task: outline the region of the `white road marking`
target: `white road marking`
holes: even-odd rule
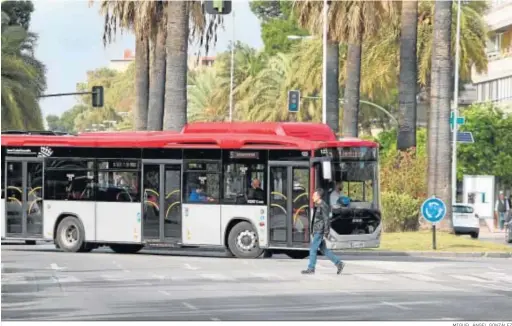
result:
[[[171,294],[170,293],[166,291],[161,290],[158,292],[166,296],[170,296]]]
[[[276,274],[268,273],[257,273],[251,272],[250,274],[258,278],[263,278],[269,280],[283,280],[286,279],[282,276]]]
[[[191,310],[198,310],[198,308],[191,304],[187,302],[182,302],[182,304],[186,307]]]
[[[199,268],[195,267],[194,267],[187,263],[184,264],[184,265],[186,269],[192,270],[196,270]]]
[[[385,301],[381,301],[382,304],[385,305],[389,306],[394,307],[401,310],[410,310],[410,308],[406,307],[405,307],[402,305],[395,303]]]
[[[151,278],[152,277],[156,279],[163,280],[165,279],[165,276],[156,274],[151,274]]]
[[[405,277],[415,280],[419,281],[432,282],[436,281],[436,279],[430,276],[429,276],[422,274],[404,274]]]
[[[218,318],[216,317],[211,317],[210,320],[213,321],[222,321]]]
[[[55,263],[51,263],[50,265],[51,269],[56,270],[62,270],[67,268],[65,267],[61,267],[59,266]]]
[[[212,280],[221,281],[234,280],[234,278],[219,274],[201,274],[200,276],[204,278],[210,279]]]
[[[487,279],[485,279],[478,277],[466,275],[452,274],[449,276],[460,280],[472,282],[486,283],[490,283],[494,281],[492,281]]]
[[[373,274],[351,274],[353,275],[360,278],[367,280],[373,281],[377,281],[381,282],[382,281],[386,281],[386,278]]]

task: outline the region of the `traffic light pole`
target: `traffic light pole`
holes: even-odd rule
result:
[[[460,36],[461,4],[461,0],[458,0],[458,4],[456,32],[456,40],[455,44],[456,48],[455,61],[454,92],[453,111],[453,120],[452,151],[451,181],[452,185],[452,203],[456,204],[457,200],[457,141],[458,125],[457,121],[458,117],[459,87],[459,73],[460,51]]]

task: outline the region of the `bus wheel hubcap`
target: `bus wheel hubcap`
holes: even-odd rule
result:
[[[256,243],[256,235],[253,231],[245,230],[238,235],[237,240],[237,244],[239,248],[245,251],[249,251],[255,247]]]
[[[68,244],[68,245],[72,245],[76,242],[78,241],[78,229],[73,225],[69,225],[65,230],[62,235],[64,242]]]

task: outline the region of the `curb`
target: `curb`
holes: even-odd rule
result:
[[[512,252],[440,252],[418,251],[407,251],[403,252],[395,251],[334,251],[345,256],[365,256],[369,257],[373,256],[390,257],[436,257],[459,258],[463,257],[470,258],[480,257],[491,258],[512,258]]]

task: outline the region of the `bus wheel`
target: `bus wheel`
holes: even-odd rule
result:
[[[132,254],[136,253],[141,250],[144,246],[143,245],[135,244],[113,244],[109,246],[114,252],[122,254]]]
[[[61,221],[58,226],[57,231],[56,239],[57,245],[60,249],[66,252],[80,252],[85,246],[85,232],[82,225],[78,219],[72,216],[68,216]]]
[[[228,238],[228,245],[231,252],[238,258],[257,258],[262,254],[263,250],[259,246],[258,236],[257,236],[256,232],[250,223],[246,222],[240,222],[233,227],[230,232]]]
[[[297,250],[290,250],[286,252],[286,254],[287,256],[293,259],[303,259],[309,256],[309,251]]]
[[[34,240],[26,240],[25,243],[27,245],[36,245],[36,241]]]

